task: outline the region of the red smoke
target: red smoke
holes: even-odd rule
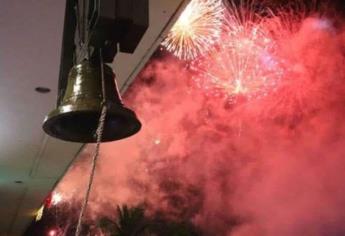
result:
[[[299,30],[278,41],[280,56],[285,59],[285,65],[289,68],[276,91],[260,99],[245,100],[231,103],[221,98],[213,98],[194,86],[190,73],[182,63],[170,57],[154,59],[147,66],[127,93],[125,103],[132,106],[142,120],[143,130],[137,135],[122,141],[102,145],[89,210],[91,215],[115,215],[109,207],[124,203],[135,204],[145,202],[149,215],[159,211],[169,217],[189,219],[202,229],[204,235],[247,236],[302,236],[345,235],[345,66],[345,36],[342,29],[334,27],[331,19],[309,18],[303,21]],[[80,158],[58,187],[67,200],[81,197],[89,167],[88,153],[93,151],[93,146],[87,146]]]

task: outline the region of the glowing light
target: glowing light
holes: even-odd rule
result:
[[[238,9],[231,9],[230,13],[227,17],[227,23],[225,31],[221,37],[221,43],[211,52],[206,56],[192,62],[191,68],[196,72],[194,78],[200,88],[203,88],[212,94],[219,96],[225,95],[232,99],[239,95],[243,95],[249,98],[264,96],[273,88],[282,76],[284,71],[280,65],[281,63],[275,52],[276,48],[276,44],[271,34],[266,30],[263,22],[254,18],[251,14],[245,15],[244,10]]]
[[[56,205],[60,203],[62,200],[62,195],[58,193],[54,192],[52,195],[52,199],[51,201],[52,205]]]
[[[50,231],[49,229],[48,236],[56,236],[57,235],[57,231],[55,229],[51,229]]]
[[[157,139],[153,142],[157,145],[159,145],[161,141],[159,140],[161,139]]]
[[[188,5],[174,25],[162,43],[165,48],[179,58],[185,60],[189,60],[194,59],[210,50],[210,49],[219,38],[221,32],[223,15],[223,5],[221,0],[192,0]]]
[[[39,209],[36,214],[35,221],[37,222],[41,220],[43,216],[44,209],[44,205],[42,205]]]

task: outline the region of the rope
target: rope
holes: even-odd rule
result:
[[[86,59],[88,60],[90,57],[89,43],[90,39],[90,30],[91,25],[89,24],[90,22],[88,18],[90,11],[90,4],[89,0],[78,0],[78,1],[76,5],[77,23],[77,27],[78,33],[75,37],[77,49],[76,47],[76,58],[77,64],[82,62],[82,61]],[[95,5],[93,11],[95,12],[96,8]]]
[[[75,234],[75,236],[79,236],[81,232],[82,218],[83,220],[84,213],[87,207],[88,202],[95,173],[96,165],[97,160],[99,156],[99,151],[102,138],[105,120],[107,109],[105,104],[106,100],[105,88],[104,73],[104,67],[101,48],[100,51],[100,57],[101,71],[102,87],[102,91],[103,97],[101,114],[99,120],[98,126],[96,132],[96,141],[97,141],[94,154],[92,160],[92,166],[87,187],[83,204],[81,209]]]

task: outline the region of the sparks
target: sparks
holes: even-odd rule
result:
[[[50,231],[49,229],[48,236],[56,236],[57,234],[57,230],[53,229],[51,229]]]
[[[51,199],[52,205],[56,205],[60,203],[62,200],[62,195],[56,192],[55,191],[52,195],[52,201]]]
[[[159,145],[161,143],[160,139],[156,139],[155,141],[154,139],[154,143],[157,145]]]
[[[246,15],[244,10],[240,9],[234,10],[232,7],[227,18],[226,30],[221,37],[221,43],[208,55],[193,62],[191,67],[196,73],[194,79],[199,86],[218,96],[225,95],[232,99],[239,95],[243,95],[249,98],[264,96],[274,87],[284,72],[280,65],[280,61],[275,54],[275,42],[269,32],[265,28],[264,23],[254,19],[254,15]]]
[[[191,60],[196,58],[200,55],[204,55],[215,43],[219,38],[223,22],[223,5],[221,0],[192,0],[188,5],[176,22],[162,43],[163,46],[170,52],[180,59],[187,60]]]
[[[35,220],[36,222],[41,220],[43,216],[44,209],[44,205],[42,205],[39,209],[36,214]]]

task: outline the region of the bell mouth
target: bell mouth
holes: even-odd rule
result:
[[[43,128],[46,133],[56,138],[67,141],[85,143],[93,143],[97,142],[96,131],[99,122],[100,110],[89,110],[91,111],[84,110],[82,111],[72,111],[65,113],[56,113],[54,116],[54,111],[48,116],[43,125]],[[141,125],[134,112],[124,107],[120,109],[108,109],[105,120],[101,142],[108,142],[122,139],[130,136],[140,131]]]

